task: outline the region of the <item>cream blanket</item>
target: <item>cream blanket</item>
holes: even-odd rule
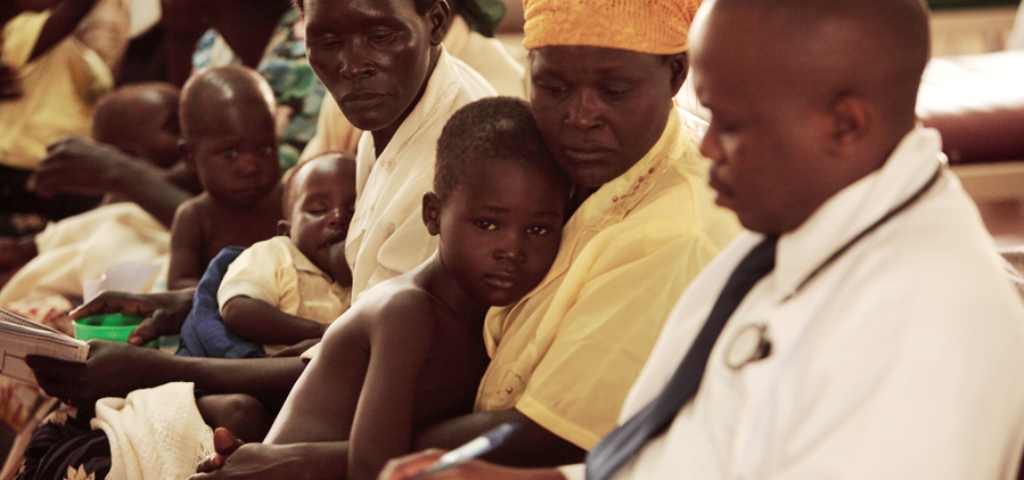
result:
[[[132,392],[125,398],[103,398],[96,403],[96,416],[91,422],[92,429],[102,429],[106,434],[110,444],[111,456],[111,468],[106,478],[113,480],[157,480],[187,478],[195,469],[198,462],[214,452],[212,430],[203,420],[196,406],[192,383],[178,382]]]
[[[82,281],[97,279],[114,264],[129,261],[165,266],[169,255],[169,231],[137,204],[126,202],[104,206],[51,224],[35,238],[39,255],[18,271],[0,291],[0,307],[27,298],[53,295],[82,296]]]

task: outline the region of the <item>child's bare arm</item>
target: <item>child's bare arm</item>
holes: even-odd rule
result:
[[[257,343],[290,345],[309,339],[322,337],[327,325],[318,323],[314,321],[285,313],[264,301],[244,296],[237,296],[228,300],[224,305],[222,312],[223,321],[229,330],[243,339]]]
[[[170,256],[168,274],[168,290],[177,290],[196,286],[203,273],[202,252],[204,241],[200,215],[196,201],[189,201],[178,207],[171,229]]]
[[[433,310],[433,302],[421,296],[390,302],[400,307],[377,318],[370,330],[371,344],[370,360],[352,427],[350,439],[348,478],[352,480],[375,479],[389,459],[409,453],[412,447],[416,393],[421,380],[420,373],[429,353],[436,342],[438,325]]]
[[[62,0],[52,8],[51,15],[44,25],[29,58],[29,62],[36,59],[61,41],[75,29],[80,22],[96,4],[98,0]]]
[[[347,440],[368,361],[369,340],[360,311],[351,310],[329,326],[325,334],[319,353],[314,357],[303,374],[296,383],[265,439],[264,443],[283,444],[302,442],[326,442]]]
[[[365,430],[388,430],[390,423],[373,424],[381,414],[397,418],[387,420],[405,426],[403,430],[384,435],[397,435],[398,453],[408,451],[410,445],[412,393],[408,398],[388,398],[394,390],[375,387],[372,395],[364,383],[372,375],[392,375],[383,372],[382,357],[390,354],[396,357],[393,362],[385,362],[387,366],[398,369],[394,378],[377,380],[394,381],[398,391],[407,391],[409,382],[415,382],[419,372],[419,364],[425,356],[421,349],[429,348],[433,334],[431,319],[423,320],[417,316],[425,314],[423,309],[396,308],[408,291],[363,299],[358,308],[348,312],[327,329],[320,352],[307,368],[283,407],[277,421],[267,436],[265,442],[279,444],[299,442],[331,442],[349,439],[349,433],[356,434]],[[416,340],[408,345],[408,350],[395,353],[393,346],[379,344],[380,339],[390,336],[396,344],[402,337],[393,337],[390,332],[402,326],[400,333]],[[352,428],[355,416],[360,417],[362,427]],[[392,326],[386,329],[375,324],[386,320]],[[374,373],[367,372],[374,355]],[[368,305],[376,300],[387,305]],[[380,460],[380,467],[386,461],[386,457]]]

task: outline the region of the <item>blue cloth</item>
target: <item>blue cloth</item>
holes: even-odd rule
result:
[[[197,287],[192,308],[181,329],[179,349],[176,354],[180,356],[226,358],[254,358],[267,356],[261,344],[245,341],[230,332],[224,324],[220,314],[217,293],[224,276],[230,264],[245,250],[241,247],[231,246],[223,249],[210,263]]]

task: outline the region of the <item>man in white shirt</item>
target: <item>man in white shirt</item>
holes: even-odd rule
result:
[[[913,103],[928,54],[927,14],[919,0],[714,0],[704,6],[690,34],[696,93],[713,114],[701,151],[714,162],[710,177],[719,204],[734,210],[748,231],[706,268],[677,304],[624,406],[619,428],[592,450],[586,464],[554,470],[511,470],[473,461],[443,478],[581,478],[595,479],[924,478],[935,479],[1014,478],[1024,442],[1024,308],[1002,275],[994,248],[971,201],[942,163],[938,133],[916,125]],[[706,335],[733,282],[733,272],[767,244],[772,263],[725,314],[724,328]],[[438,458],[435,451],[395,461],[381,478],[408,478]],[[688,394],[680,395],[683,376],[698,382]]]

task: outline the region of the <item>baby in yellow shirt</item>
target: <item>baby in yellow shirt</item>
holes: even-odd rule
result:
[[[254,244],[243,252],[229,267],[220,286],[217,297],[224,323],[230,331],[242,339],[267,345],[269,351],[276,351],[275,345],[290,345],[309,339],[319,339],[329,324],[348,308],[350,300],[351,273],[344,257],[344,243],[355,200],[355,162],[353,157],[338,153],[326,153],[297,167],[286,183],[283,198],[284,219],[278,225],[279,236]]]
[[[353,212],[355,199],[355,160],[347,154],[329,152],[320,155],[292,169],[284,180],[283,203],[284,219],[277,224],[280,235],[252,245],[231,262],[221,282],[217,297],[224,326],[239,339],[262,344],[268,352],[286,354],[280,351],[282,345],[301,344],[287,350],[298,354],[320,339],[328,325],[349,308],[352,276],[344,255],[344,241]],[[253,397],[239,394],[214,394],[197,398],[197,406],[206,423],[212,426],[227,426],[241,438],[252,441],[262,439],[280,405],[265,406]]]

